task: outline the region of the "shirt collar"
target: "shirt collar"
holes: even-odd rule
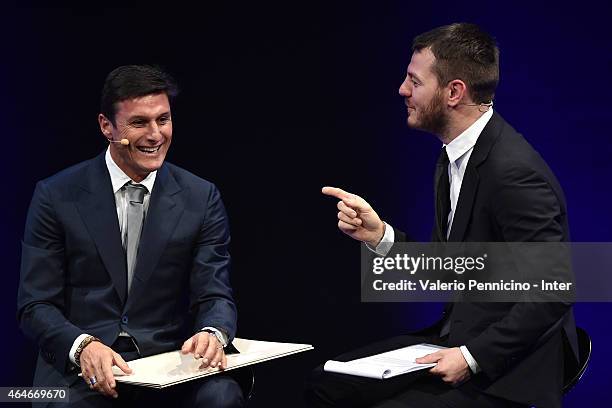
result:
[[[130,177],[126,175],[123,171],[114,161],[110,153],[110,147],[108,147],[105,156],[106,165],[110,175],[114,193],[120,190],[127,182],[132,181]],[[139,183],[137,183],[144,185],[147,189],[150,194],[153,188],[156,177],[157,170],[149,173],[146,178]]]
[[[475,146],[477,139],[484,128],[493,115],[493,108],[490,108],[479,118],[463,132],[449,143],[446,148],[450,163],[454,162]]]

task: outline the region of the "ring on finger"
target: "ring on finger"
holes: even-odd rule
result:
[[[95,376],[91,376],[90,378],[89,376],[89,382],[91,386],[94,386],[97,382],[97,381]]]

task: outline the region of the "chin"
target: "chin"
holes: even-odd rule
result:
[[[154,161],[150,161],[146,163],[142,163],[139,167],[144,171],[148,173],[158,170],[163,164],[164,160],[163,158]]]

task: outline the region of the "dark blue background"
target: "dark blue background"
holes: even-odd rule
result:
[[[21,237],[26,211],[36,181],[101,152],[106,145],[97,128],[98,94],[106,74],[117,65],[132,63],[159,63],[175,74],[184,90],[174,109],[174,142],[168,159],[219,185],[231,218],[234,256],[233,283],[240,312],[239,333],[240,337],[313,343],[316,351],[258,366],[257,406],[298,406],[304,376],[313,366],[348,349],[430,323],[437,318],[440,306],[427,304],[361,304],[359,289],[359,246],[337,231],[335,201],[318,193],[323,185],[338,185],[366,197],[384,218],[419,239],[427,241],[433,220],[433,168],[440,143],[430,135],[406,129],[403,100],[396,94],[410,59],[411,38],[422,31],[456,21],[475,22],[496,36],[501,49],[501,80],[495,101],[495,108],[540,151],[558,177],[567,195],[573,241],[612,241],[612,223],[610,216],[612,161],[608,82],[612,68],[608,9],[592,1],[549,4],[505,2],[336,2],[322,3],[289,1],[281,5],[238,4],[182,10],[152,3],[135,8],[11,9],[3,11],[1,31],[3,43],[2,74],[3,150],[1,164],[4,198],[2,202],[2,363],[0,386],[30,385],[36,348],[20,334],[15,317]],[[569,407],[610,405],[610,324],[611,304],[576,304],[576,321],[590,333],[594,346],[591,365],[580,384],[564,399]]]

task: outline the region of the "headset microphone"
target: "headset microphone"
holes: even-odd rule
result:
[[[477,106],[480,112],[482,113],[486,112],[491,108],[493,107],[493,102],[492,100],[488,102],[478,103],[463,103],[460,105],[471,106]]]
[[[129,140],[124,138],[119,141],[109,140],[110,143],[119,143],[124,146],[128,146],[130,144]]]

